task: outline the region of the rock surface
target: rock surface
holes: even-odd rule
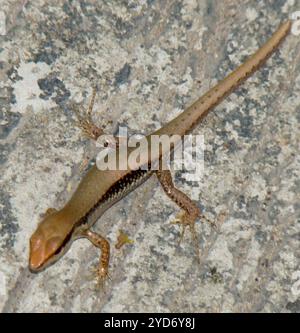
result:
[[[197,225],[201,250],[201,264],[195,260],[193,245],[189,235],[178,247],[179,229],[171,224],[179,210],[165,195],[154,177],[108,211],[94,227],[114,243],[120,228],[134,239],[134,244],[113,251],[111,262],[112,281],[107,285],[105,293],[95,290],[91,270],[98,260],[99,252],[88,241],[78,240],[58,263],[38,274],[29,273],[27,266],[29,237],[36,227],[41,214],[49,207],[61,207],[70,195],[81,176],[79,170],[86,155],[93,151],[93,144],[82,138],[74,123],[74,103],[83,109],[87,107],[93,84],[98,87],[94,116],[97,123],[106,125],[107,132],[113,133],[119,125],[128,126],[130,134],[148,133],[174,117],[254,52],[291,13],[300,9],[294,0],[278,0],[270,2],[233,0],[224,2],[213,0],[198,1],[194,0],[69,1],[15,1],[1,0],[1,21],[0,52],[0,146],[0,197],[0,308],[2,312],[276,312],[300,312],[300,156],[299,152],[300,90],[300,37],[290,35],[267,64],[216,108],[193,133],[205,135],[205,165],[203,177],[198,182],[186,181],[184,172],[175,172],[177,186],[194,197],[210,219],[217,220],[220,227],[217,233],[204,222]]]

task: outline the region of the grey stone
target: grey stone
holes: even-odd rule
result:
[[[193,196],[208,218],[219,223],[219,231],[212,230],[206,221],[197,224],[201,251],[200,264],[196,261],[192,239],[188,233],[178,247],[180,231],[172,222],[179,210],[165,195],[154,177],[110,209],[98,222],[94,229],[104,235],[114,244],[120,229],[124,230],[135,243],[118,251],[112,246],[110,269],[112,280],[108,282],[105,293],[95,289],[90,270],[98,262],[99,251],[87,241],[79,239],[59,262],[38,274],[31,274],[27,268],[29,239],[47,207],[62,207],[83,175],[79,169],[86,156],[96,149],[79,135],[72,106],[76,105],[83,111],[87,108],[93,85],[99,87],[93,116],[96,122],[104,125],[108,133],[116,132],[116,124],[127,124],[130,133],[149,133],[174,117],[240,64],[262,44],[289,14],[299,9],[294,0],[283,0],[270,2],[233,0],[223,1],[172,0],[116,2],[106,1],[45,1],[1,0],[1,10],[6,14],[6,34],[0,37],[0,152],[0,312],[230,312],[299,312],[300,286],[300,224],[299,95],[300,85],[299,36],[290,35],[264,67],[220,104],[193,133],[204,136],[206,146],[204,175],[197,183],[184,179],[185,172],[178,172],[174,182],[186,193]]]

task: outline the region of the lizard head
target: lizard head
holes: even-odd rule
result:
[[[64,218],[60,211],[55,211],[51,210],[51,213],[48,212],[44,217],[31,237],[30,240],[29,269],[33,272],[37,272],[44,269],[55,262],[66,252],[67,248],[71,235],[71,231],[67,224],[65,223]]]

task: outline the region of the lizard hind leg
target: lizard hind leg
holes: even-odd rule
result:
[[[171,200],[175,202],[182,210],[179,215],[178,214],[176,220],[174,223],[182,226],[182,230],[180,238],[179,243],[181,242],[184,236],[186,228],[188,227],[191,233],[193,239],[196,255],[199,262],[200,260],[200,252],[198,239],[195,228],[195,223],[197,219],[201,217],[201,212],[195,203],[185,194],[175,187],[173,183],[171,174],[169,170],[157,170],[156,173],[157,177],[165,192]]]

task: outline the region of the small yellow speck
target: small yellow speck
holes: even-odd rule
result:
[[[73,187],[71,182],[69,182],[67,186],[67,192],[70,193]]]

